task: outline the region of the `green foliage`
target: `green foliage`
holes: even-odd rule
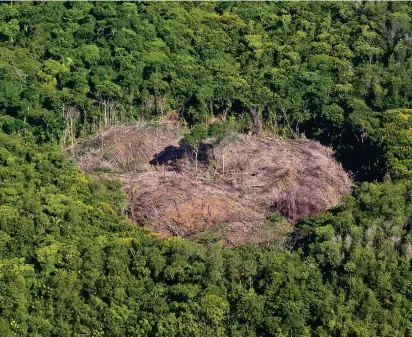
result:
[[[299,223],[296,233],[306,232],[300,239],[308,241],[304,255],[277,249],[253,247],[222,248],[219,244],[206,247],[176,238],[160,240],[145,231],[122,222],[123,199],[118,182],[90,179],[81,174],[53,145],[34,145],[21,136],[0,133],[1,146],[0,229],[0,311],[1,315],[0,330],[5,335],[19,334],[23,336],[67,336],[86,332],[94,335],[205,336],[317,335],[322,336],[364,334],[371,336],[405,335],[410,332],[412,303],[409,298],[410,263],[409,258],[411,244],[409,219],[412,215],[409,205],[412,188],[410,182],[375,184],[364,184],[339,210]],[[274,225],[282,221],[277,214],[270,214],[267,221]]]
[[[279,213],[270,213],[266,218],[266,220],[270,223],[274,225],[281,223],[283,218],[282,217]]]
[[[299,224],[297,232],[306,232],[311,227],[311,234],[304,236],[309,248],[306,253],[308,258],[313,258],[319,265],[325,278],[345,302],[336,305],[334,312],[348,318],[349,312],[345,313],[343,307],[339,308],[343,303],[357,311],[359,317],[344,325],[334,322],[335,329],[342,329],[348,333],[385,336],[392,334],[399,336],[410,333],[411,329],[409,311],[411,304],[408,293],[411,272],[410,263],[411,253],[409,236],[411,211],[410,204],[411,181],[403,181],[395,183],[387,182],[382,184],[364,183],[342,206],[326,216],[306,220]],[[372,322],[365,331],[357,322],[366,317]]]
[[[181,141],[181,142],[192,146],[196,148],[198,148],[202,140],[206,139],[208,135],[208,128],[200,124],[196,124],[190,131],[186,133]]]
[[[223,139],[232,128],[233,130],[233,126],[229,123],[231,122],[227,122],[225,123],[214,123],[208,126],[208,131],[207,129],[208,135],[209,137],[213,137],[219,139]]]
[[[0,336],[257,336],[408,336],[412,334],[411,260],[412,256],[411,109],[412,98],[410,33],[412,8],[408,3],[387,2],[304,3],[296,2],[136,3],[106,2],[16,2],[0,4]],[[130,121],[142,116],[153,117],[176,110],[189,123],[190,129],[183,140],[197,151],[206,137],[223,138],[231,129],[247,129],[251,123],[249,111],[260,111],[265,128],[282,136],[307,135],[335,148],[344,165],[370,181],[388,172],[386,182],[364,182],[337,209],[300,221],[284,250],[277,247],[222,247],[218,241],[226,226],[196,238],[207,246],[176,238],[162,239],[124,220],[124,202],[120,182],[86,177],[61,153],[58,144],[72,119],[77,137],[94,131],[101,126]],[[277,214],[269,214],[264,225],[278,227],[283,221]],[[213,115],[227,121],[203,126]]]
[[[4,2],[0,7],[0,112],[31,124],[38,131],[34,134],[39,142],[60,139],[67,120],[61,119],[63,106],[75,106],[80,112],[75,123],[76,135],[95,132],[97,128],[146,116],[150,118],[175,109],[191,126],[214,116],[233,117],[246,129],[250,124],[249,110],[261,110],[264,126],[282,137],[301,135],[317,139],[336,149],[345,166],[361,177],[366,176],[371,180],[379,178],[382,172],[380,153],[370,136],[383,111],[397,107],[411,108],[412,88],[409,82],[411,47],[406,41],[412,13],[410,4],[347,3],[338,5],[326,3],[304,5],[297,3],[267,3],[263,5],[236,3],[225,6],[218,3],[187,5],[182,3],[170,4],[110,4],[35,4],[18,2],[12,5]],[[225,132],[223,126],[213,125],[209,135],[218,136]]]
[[[408,109],[387,110],[383,115],[383,127],[380,133],[380,142],[385,150],[386,168],[388,173],[395,179],[412,179],[412,153],[410,149],[410,145],[412,140],[412,110]]]

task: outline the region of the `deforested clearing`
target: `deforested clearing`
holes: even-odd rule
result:
[[[157,153],[161,152],[165,147],[172,146],[178,146],[178,142],[183,133],[183,129],[170,123],[156,124],[152,124],[142,120],[136,123],[129,124],[112,127],[100,133],[94,137],[78,144],[74,150],[76,160],[83,171],[88,172],[92,172],[97,169],[103,169],[120,172],[143,171],[150,170],[151,168],[149,163]]]
[[[341,196],[350,192],[351,182],[343,168],[332,158],[332,151],[316,142],[308,140],[271,140],[255,137],[240,136],[234,143],[223,143],[217,146],[215,150],[216,165],[221,176],[225,183],[233,186],[244,194],[245,198],[251,202],[268,211],[278,212],[290,219],[294,220],[323,211],[338,204]]]
[[[280,228],[282,233],[290,231],[294,221],[321,212],[338,205],[342,196],[351,192],[352,182],[339,163],[335,161],[331,150],[314,141],[301,139],[293,140],[270,139],[233,133],[222,140],[210,139],[204,141],[196,151],[180,144],[181,131],[147,126],[136,129],[135,125],[124,125],[106,130],[104,134],[79,145],[77,160],[82,168],[89,171],[108,167],[116,172],[111,175],[123,182],[128,199],[128,209],[134,221],[147,226],[164,236],[193,237],[197,233],[216,228],[225,228],[223,238],[227,245],[242,243],[260,243],[275,240]],[[276,231],[268,231],[264,220],[270,213],[279,213],[283,218]],[[106,146],[95,145],[103,140]]]

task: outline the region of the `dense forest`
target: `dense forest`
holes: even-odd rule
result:
[[[189,336],[323,336],[412,336],[412,109],[412,4],[404,2],[133,2],[35,2],[6,2],[0,5],[0,336]],[[345,169],[352,172],[357,187],[337,208],[299,221],[284,248],[272,245],[225,248],[218,244],[204,245],[177,238],[163,239],[125,219],[124,201],[119,182],[86,176],[62,150],[78,140],[112,125],[144,119],[157,119],[173,110],[194,131],[214,116],[248,133],[257,114],[265,131],[280,138],[313,138],[332,148]]]

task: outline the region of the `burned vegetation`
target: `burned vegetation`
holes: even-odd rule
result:
[[[332,151],[316,142],[308,140],[281,140],[236,134],[232,134],[221,140],[207,139],[195,150],[186,144],[179,142],[183,134],[181,129],[163,125],[155,126],[140,122],[136,124],[113,127],[94,138],[77,145],[74,154],[81,168],[87,172],[106,171],[110,176],[122,180],[128,199],[128,212],[136,223],[144,224],[163,236],[195,237],[202,232],[215,230],[222,232],[221,238],[228,244],[273,242],[291,231],[293,223],[300,219],[326,210],[337,205],[342,196],[351,192],[351,181],[345,171],[332,157]],[[274,212],[283,216],[275,227],[268,230],[266,218]]]

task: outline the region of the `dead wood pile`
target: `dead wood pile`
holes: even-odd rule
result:
[[[269,140],[256,137],[239,136],[238,140],[233,143],[221,143],[214,148],[215,166],[221,180],[243,194],[245,199],[263,209],[267,211],[279,212],[286,217],[293,220],[319,212],[323,211],[338,204],[342,195],[350,193],[351,187],[351,182],[347,174],[337,162],[333,159],[331,150],[314,141],[308,140]]]
[[[175,130],[158,130],[145,127],[122,126],[111,130],[81,145],[77,159],[84,170],[90,171],[104,165],[126,172],[116,176],[123,181],[129,200],[130,214],[137,223],[143,223],[157,232],[166,236],[174,235],[187,237],[199,232],[225,224],[228,232],[226,239],[227,244],[236,244],[242,242],[258,243],[273,239],[273,231],[262,225],[266,216],[273,212],[278,212],[291,222],[338,205],[342,195],[351,193],[351,181],[343,169],[332,157],[332,151],[316,142],[308,140],[270,140],[255,136],[236,135],[235,139],[214,143],[204,144],[208,155],[200,156],[202,162],[195,165],[193,156],[179,146],[180,133]],[[105,145],[102,149],[98,146],[102,139]],[[283,227],[282,231],[287,232],[290,228]]]
[[[174,147],[178,146],[178,141],[181,137],[183,133],[183,128],[167,128],[162,125],[156,125],[143,121],[131,124],[112,127],[102,132],[95,137],[77,145],[74,151],[76,160],[83,171],[87,172],[91,172],[97,169],[102,169],[125,172],[134,171],[146,171],[154,168],[148,163],[157,154],[169,146]]]
[[[239,223],[250,224],[259,219],[263,219],[264,215],[258,209],[254,209],[252,205],[243,203],[241,195],[235,191],[209,182],[190,179],[186,176],[175,172],[146,172],[139,174],[129,174],[122,177],[130,202],[130,212],[134,220],[146,223],[157,232],[166,235],[186,236],[220,224]]]

